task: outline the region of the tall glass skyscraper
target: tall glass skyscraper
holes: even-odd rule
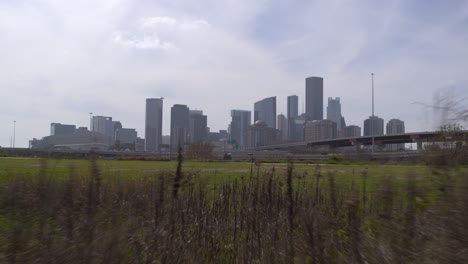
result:
[[[266,123],[270,128],[275,128],[276,130],[276,96],[272,97],[269,97],[255,103],[254,106],[254,122],[260,120]]]
[[[306,79],[306,99],[305,97],[306,105],[306,120],[310,121],[313,120],[323,120],[323,78],[319,77],[310,77]]]
[[[296,95],[292,95],[287,97],[287,112],[288,132],[287,139],[292,141],[297,139],[296,138],[295,136],[296,132],[296,119],[298,116],[298,96]]]
[[[189,127],[190,143],[201,143],[206,141],[207,137],[207,116],[203,115],[203,111],[199,110],[189,110]]]
[[[179,147],[184,148],[185,143],[188,143],[189,129],[189,108],[185,105],[175,104],[171,109],[171,149],[178,149]]]
[[[163,103],[163,98],[146,98],[145,125],[145,151],[160,151],[162,142],[162,125]]]
[[[243,110],[231,110],[231,114],[232,120],[230,125],[231,131],[231,141],[232,141],[238,144],[236,145],[241,148],[245,148],[247,145],[248,128],[251,124],[251,111]]]
[[[327,119],[332,121],[336,123],[337,127],[337,131],[342,131],[343,127],[342,124],[342,117],[341,110],[340,97],[336,97],[336,98],[329,97],[328,99],[327,114]]]

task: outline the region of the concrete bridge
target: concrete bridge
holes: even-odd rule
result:
[[[361,137],[356,137],[340,138],[310,142],[298,142],[282,144],[263,146],[249,149],[253,151],[270,150],[280,150],[305,149],[315,147],[326,146],[332,148],[355,146],[357,151],[363,145],[372,145],[372,136],[363,136]],[[373,136],[374,140],[374,145],[396,144],[401,143],[417,143],[417,149],[421,151],[423,142],[431,142],[450,141],[455,139],[453,138],[448,138],[453,136],[462,135],[466,138],[468,131],[461,131],[449,135],[452,136],[445,136],[439,132],[416,132],[391,135],[377,135]]]

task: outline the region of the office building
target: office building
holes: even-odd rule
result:
[[[336,98],[329,97],[328,99],[327,112],[327,119],[332,121],[336,123],[338,132],[342,130],[343,129],[342,122],[343,116],[342,118],[341,110],[340,97],[336,97]]]
[[[336,127],[336,123],[330,120],[314,120],[312,121],[307,121],[304,126],[304,131],[305,141],[308,142],[318,141],[332,139],[336,138],[337,131]]]
[[[238,148],[245,148],[247,144],[247,132],[248,128],[251,124],[251,111],[243,110],[231,110],[231,117],[232,119],[230,125],[230,142]]]
[[[194,144],[205,142],[207,139],[207,116],[202,114],[204,113],[203,112],[199,110],[189,110],[189,142],[192,143],[196,143]]]
[[[277,129],[269,127],[264,121],[260,120],[258,120],[252,125],[248,128],[248,142],[247,146],[248,148],[259,147],[273,144],[277,141],[278,133],[279,133]]]
[[[286,116],[288,123],[288,134],[287,136],[288,140],[294,140],[295,126],[295,120],[298,116],[298,96],[296,95],[292,95],[287,97],[287,118]]]
[[[135,129],[125,128],[117,128],[115,132],[115,144],[118,148],[123,149],[125,149],[136,150],[137,138],[137,133]]]
[[[361,135],[361,127],[353,125],[349,125],[351,126],[346,126],[344,129],[344,137],[360,137]]]
[[[163,108],[163,98],[146,98],[145,125],[145,151],[154,152],[158,152],[161,150],[162,140],[162,130]]]
[[[109,138],[113,138],[113,129],[114,125],[112,121],[112,117],[98,116],[93,116],[91,120],[91,132],[96,132],[111,137]]]
[[[137,138],[135,148],[136,151],[145,151],[145,139],[138,137]]]
[[[170,133],[171,137],[171,149],[178,149],[179,147],[184,148],[185,144],[188,144],[189,134],[189,110],[188,106],[179,104],[175,104],[171,109],[171,129]]]
[[[258,121],[260,120],[264,122],[271,128],[276,128],[276,96],[272,97],[269,97],[255,103],[254,106],[254,122]]]
[[[305,90],[306,96],[305,100],[306,102],[306,121],[317,120],[323,120],[323,78],[319,77],[310,77],[306,79],[306,92]]]
[[[379,116],[370,116],[369,118],[364,121],[364,136],[381,135],[385,134],[384,133],[384,121],[383,119],[378,117]]]
[[[277,118],[278,129],[280,133],[280,137],[279,140],[288,140],[288,121],[284,115],[283,114],[279,114]]]
[[[86,129],[78,129],[72,134],[67,134],[53,135],[44,137],[40,140],[34,139],[30,141],[30,147],[34,149],[42,149],[47,150],[51,149],[91,151],[92,150],[108,150],[109,146],[109,138],[110,137],[98,132],[92,132]]]
[[[51,136],[60,135],[74,134],[75,133],[76,127],[75,125],[69,125],[57,123],[51,123],[50,128],[50,134]]]
[[[109,145],[113,143],[114,135],[114,124],[112,120],[112,117],[98,116],[93,116],[91,119],[91,132],[99,133],[107,137],[108,139],[108,143]]]
[[[298,96],[296,95],[292,95],[287,97],[287,114],[286,118],[288,119],[297,117],[298,115]]]
[[[288,131],[289,136],[288,137],[290,141],[300,142],[304,141],[304,125],[306,121],[305,117],[305,113],[300,115],[292,119],[292,125],[290,129]]]
[[[386,134],[389,135],[401,134],[405,133],[405,126],[403,121],[398,119],[392,119],[387,123],[386,128]],[[403,143],[399,143],[401,144],[388,144],[386,145],[386,149],[391,151],[404,150],[405,148],[405,144]]]

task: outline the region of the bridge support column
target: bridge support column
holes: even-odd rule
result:
[[[359,152],[361,148],[362,144],[363,143],[358,142],[354,142],[354,144],[356,152]]]
[[[423,149],[422,141],[420,140],[418,140],[416,141],[417,145],[417,150],[420,151]]]

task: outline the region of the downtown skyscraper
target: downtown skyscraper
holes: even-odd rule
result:
[[[305,99],[306,103],[306,113],[305,113],[307,121],[316,120],[323,120],[323,78],[319,77],[307,77],[306,80],[306,89],[305,93],[306,93]]]
[[[170,133],[171,143],[171,148],[173,149],[184,148],[185,144],[189,143],[189,130],[190,126],[189,115],[189,109],[187,105],[175,104],[171,108],[171,129]]]
[[[260,120],[266,123],[268,127],[277,129],[276,128],[276,96],[272,97],[269,97],[255,103],[254,106],[254,122]]]
[[[230,139],[232,143],[237,145],[240,148],[244,148],[247,146],[248,134],[247,134],[249,126],[251,125],[251,111],[243,110],[231,110],[231,114],[232,120],[230,124]]]
[[[387,123],[386,128],[386,134],[389,135],[401,134],[405,133],[405,125],[403,121],[398,119],[392,119]],[[401,144],[387,144],[386,147],[387,150],[395,151],[398,150],[404,150],[405,148],[405,144],[403,143],[399,143]]]
[[[206,141],[207,139],[207,116],[203,115],[203,111],[199,110],[189,110],[189,135],[190,143],[193,144],[201,143]]]
[[[342,131],[343,129],[342,121],[343,117],[342,118],[341,110],[340,97],[336,97],[336,98],[329,97],[328,99],[327,112],[327,119],[332,121],[336,123],[337,127],[337,131]]]
[[[145,151],[155,152],[161,150],[162,138],[162,126],[163,104],[163,98],[146,98],[145,125]]]

